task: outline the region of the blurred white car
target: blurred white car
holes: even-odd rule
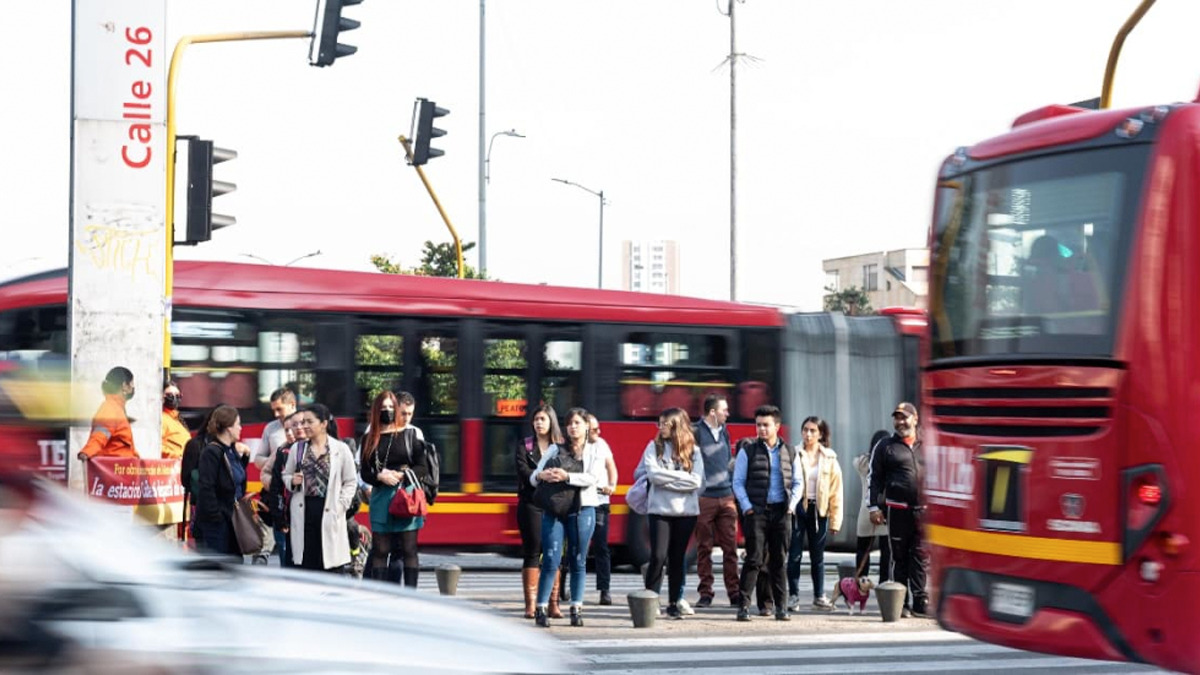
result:
[[[580,663],[566,646],[533,630],[472,608],[466,601],[418,594],[390,584],[365,583],[332,575],[226,564],[186,553],[131,526],[127,509],[116,510],[65,492],[54,484],[36,481],[32,502],[0,494],[0,671],[19,669],[83,672],[360,673],[379,672],[460,673],[560,673],[576,671]],[[46,639],[40,646],[26,636],[31,633]]]

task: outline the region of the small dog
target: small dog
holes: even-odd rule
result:
[[[854,603],[858,603],[860,614],[864,613],[866,604],[875,585],[868,577],[863,576],[858,578],[848,577],[841,579],[835,588],[831,603],[836,605],[839,596],[846,601],[848,613],[854,614]]]

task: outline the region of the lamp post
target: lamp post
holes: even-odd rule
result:
[[[479,270],[481,274],[485,272],[487,268],[486,202],[486,185],[490,183],[490,157],[493,143],[497,136],[510,136],[520,138],[526,137],[513,129],[509,130],[497,132],[492,135],[488,145],[486,157],[483,164],[483,172],[482,179],[479,184],[480,188],[479,193]]]
[[[552,181],[558,182],[577,187],[599,198],[599,244],[598,267],[598,288],[602,288],[603,272],[603,244],[604,240],[603,229],[603,217],[605,202],[604,194],[603,190],[595,191],[574,182],[559,178],[551,178]]]
[[[267,259],[257,255],[249,253],[244,253],[238,254],[244,257],[255,259],[272,266],[279,266],[288,267],[304,259],[317,256],[322,254],[322,250],[317,250],[298,257],[283,265],[279,265]]]

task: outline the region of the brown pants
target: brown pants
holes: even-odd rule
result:
[[[726,497],[714,498],[700,497],[700,513],[695,530],[698,547],[697,570],[700,580],[698,592],[701,597],[712,597],[714,582],[712,559],[714,544],[720,548],[723,554],[723,573],[726,592],[730,600],[737,600],[739,596],[739,577],[737,551],[737,522],[738,518],[735,497],[731,495]]]

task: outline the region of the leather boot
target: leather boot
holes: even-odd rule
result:
[[[414,588],[414,589],[418,587],[419,568],[413,567],[414,568],[404,567],[403,570],[403,583],[405,587]]]
[[[548,610],[548,617],[559,619],[565,618],[560,609],[559,592],[562,576],[561,571],[556,571],[553,586],[549,600]]]
[[[535,618],[536,598],[538,584],[540,576],[540,569],[536,568],[522,568],[522,576],[525,605],[524,617],[528,619]]]

